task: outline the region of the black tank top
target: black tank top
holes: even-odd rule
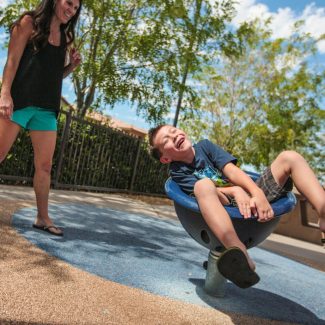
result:
[[[34,52],[32,43],[28,43],[24,51],[11,88],[11,94],[14,105],[14,111],[30,106],[35,106],[55,111],[58,115],[60,108],[60,102],[64,67],[66,50],[66,41],[65,32],[61,29],[61,42],[60,46],[54,46],[49,43],[44,47],[40,49],[36,54]]]

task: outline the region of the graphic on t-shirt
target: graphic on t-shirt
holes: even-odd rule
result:
[[[212,167],[208,166],[203,169],[197,170],[194,171],[193,175],[194,175],[199,179],[208,178],[212,180],[217,187],[224,187],[231,186],[231,183],[226,179],[222,178],[222,175],[220,171],[218,170],[214,170]]]

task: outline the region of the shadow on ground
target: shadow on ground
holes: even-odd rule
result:
[[[282,296],[263,290],[256,288],[252,288],[241,290],[231,283],[227,283],[227,292],[225,297],[221,298],[213,297],[207,294],[204,290],[204,280],[191,278],[190,281],[196,285],[196,293],[205,303],[214,308],[227,314],[228,313],[231,318],[231,314],[235,309],[237,313],[249,315],[257,315],[264,318],[281,321],[287,321],[302,324],[310,324],[319,325],[324,324],[324,320],[319,318],[309,310],[303,306]],[[260,309],[258,313],[256,309]]]
[[[207,257],[208,251],[189,237],[177,221],[144,216],[110,209],[84,205],[71,204],[50,207],[50,212],[56,224],[64,227],[66,235],[62,238],[51,236],[43,232],[34,230],[31,226],[36,209],[30,208],[22,209],[14,215],[13,224],[20,234],[46,252],[77,267],[112,281],[132,287],[143,289],[152,293],[203,306],[209,306],[227,313],[237,313],[269,319],[291,322],[311,324],[324,324],[325,314],[325,302],[320,298],[325,291],[325,277],[324,273],[288,259],[254,247],[251,251],[262,280],[256,287],[245,290],[240,289],[230,284],[226,298],[218,299],[206,295],[202,289],[205,272],[202,267],[202,263]],[[41,266],[42,260],[38,260],[37,264]]]
[[[0,324],[3,325],[57,325],[57,323],[53,323],[37,322],[32,322],[28,321],[28,322],[23,321],[11,320],[1,319],[0,317]]]
[[[43,272],[45,272],[52,278],[59,282],[65,282],[70,281],[70,277],[62,263],[54,257],[46,253],[30,243],[30,242],[17,235],[16,231],[6,224],[0,223],[0,242],[1,246],[0,253],[0,269],[5,267],[10,264],[14,271],[20,272],[28,275],[29,270],[36,268]]]

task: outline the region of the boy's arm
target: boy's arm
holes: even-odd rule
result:
[[[250,197],[244,189],[239,186],[231,186],[229,187],[221,187],[217,188],[218,191],[227,196],[230,196],[234,198],[241,214],[245,219],[251,217],[250,199],[252,199]]]
[[[254,215],[257,216],[259,221],[266,221],[273,218],[274,214],[273,210],[271,206],[267,200],[264,193],[247,174],[240,169],[232,163],[228,163],[223,167],[222,171],[224,174],[233,184],[241,187],[248,192],[251,196],[250,203],[250,207]]]

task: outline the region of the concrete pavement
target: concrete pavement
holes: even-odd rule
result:
[[[66,228],[66,236],[62,239],[34,231],[29,227],[35,213],[33,190],[27,187],[0,186],[1,247],[0,324],[98,324],[237,324],[269,324],[301,321],[305,323],[321,323],[324,317],[317,304],[321,299],[321,286],[313,288],[314,279],[325,280],[325,251],[322,247],[277,235],[273,235],[251,254],[258,262],[264,281],[261,286],[242,291],[230,285],[229,298],[219,301],[207,297],[201,289],[205,273],[200,266],[206,250],[200,247],[185,234],[177,221],[173,208],[162,199],[157,206],[149,200],[110,194],[62,191],[52,191],[50,201],[53,218]],[[290,290],[297,283],[304,283],[307,287],[298,301],[287,292],[280,293],[286,284]],[[302,276],[285,278],[285,273],[291,270]],[[281,273],[280,283],[273,283],[270,274],[274,277]],[[259,306],[265,299],[273,302],[266,307]],[[285,313],[294,312],[295,316],[283,317]],[[274,315],[282,306],[282,311],[278,316]],[[309,271],[312,277],[303,277]]]

